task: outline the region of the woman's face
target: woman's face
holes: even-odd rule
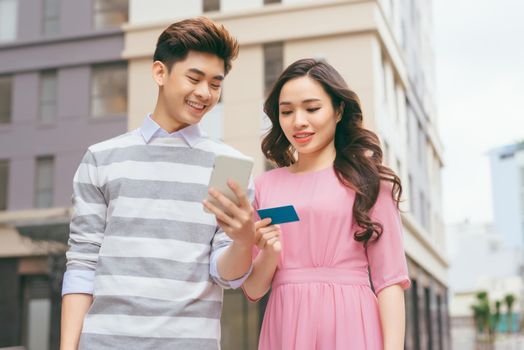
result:
[[[282,129],[286,137],[299,154],[308,154],[321,153],[328,148],[334,149],[334,138],[338,115],[335,113],[330,96],[325,91],[320,83],[307,76],[303,76],[289,81],[284,84],[281,90],[279,100],[279,121]]]

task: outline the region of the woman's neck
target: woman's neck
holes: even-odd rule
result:
[[[316,152],[307,154],[299,153],[298,156],[297,162],[290,166],[290,171],[297,173],[306,172],[310,172],[319,170],[327,168],[332,165],[335,159],[336,155],[336,150],[333,143],[323,149]]]

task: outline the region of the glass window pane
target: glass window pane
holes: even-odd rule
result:
[[[204,0],[203,3],[203,12],[219,11],[220,9],[220,0]]]
[[[5,123],[9,123],[11,119],[11,110],[12,88],[12,80],[11,76],[0,76],[0,124]]]
[[[278,77],[281,73],[283,69],[283,44],[280,42],[276,43],[266,44],[264,46],[264,64],[265,86],[265,90],[266,94],[269,92]]]
[[[7,160],[0,160],[0,210],[6,210],[7,208],[7,203],[8,183],[8,174],[9,164]]]
[[[0,42],[5,41],[12,41],[16,39],[17,29],[17,20],[18,16],[17,11],[17,0],[0,0]]]
[[[56,101],[57,87],[57,80],[56,71],[46,71],[41,74],[41,102],[49,102]]]
[[[50,104],[41,104],[40,120],[43,122],[47,123],[55,121],[57,112],[56,109],[56,105],[57,104],[54,103]]]
[[[41,350],[49,350],[51,311],[51,300],[47,298],[48,299],[30,299],[28,307],[28,349]]]
[[[127,68],[126,64],[117,63],[119,64],[113,64],[101,65],[93,67],[92,74],[91,101],[91,116],[98,117],[106,115],[125,114],[127,111]]]
[[[43,17],[43,34],[55,34],[59,32],[60,26],[59,20],[60,20],[60,0],[44,0]]]
[[[128,21],[128,0],[95,0],[94,5],[94,16],[93,20],[95,29],[108,28],[113,27],[117,27],[124,23]]]
[[[53,17],[58,17],[59,15],[59,11],[60,1],[58,0],[44,0],[44,15],[46,18]]]
[[[56,117],[57,88],[57,78],[56,71],[46,71],[41,74],[40,93],[40,120],[46,122],[52,122]]]
[[[50,18],[52,19],[46,19],[44,23],[44,34],[57,34],[59,31],[59,23],[58,19]]]
[[[54,175],[54,157],[42,157],[37,159],[36,169],[35,198],[35,205],[37,208],[52,207],[53,203]]]

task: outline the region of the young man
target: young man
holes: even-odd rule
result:
[[[221,154],[243,157],[239,152],[221,143],[210,140],[201,133],[198,124],[202,118],[219,100],[222,82],[238,52],[238,44],[224,27],[204,18],[180,21],[171,25],[159,36],[154,56],[153,77],[160,89],[154,112],[146,117],[141,128],[89,147],[74,177],[74,200],[75,213],[71,221],[70,246],[63,288],[61,349],[218,349],[220,345],[220,321],[223,293],[222,288],[236,288],[242,284],[251,269],[251,250],[255,240],[255,233],[250,200],[234,183],[230,184],[240,200],[240,206],[234,206],[222,195],[212,192],[224,205],[228,205],[236,217],[226,217],[227,224],[204,211],[202,203],[209,193],[207,188],[215,156]]]

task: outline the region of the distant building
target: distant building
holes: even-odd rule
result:
[[[494,219],[494,224],[496,231],[500,233],[507,245],[524,247],[524,141],[519,143],[507,145],[493,150],[489,153],[491,166]]]
[[[475,224],[466,222],[448,226],[447,231],[448,250],[450,262],[449,278],[451,299],[450,306],[450,313],[454,344],[460,344],[460,336],[471,337],[475,332],[472,307],[477,301],[476,296],[478,292],[485,291],[489,293],[489,298],[493,303],[497,300],[502,301],[507,294],[512,294],[516,297],[513,312],[520,315],[524,308],[524,277],[521,272],[524,261],[524,256],[522,248],[508,245],[504,240],[502,235],[495,231],[492,224]],[[505,313],[504,302],[501,310]]]

